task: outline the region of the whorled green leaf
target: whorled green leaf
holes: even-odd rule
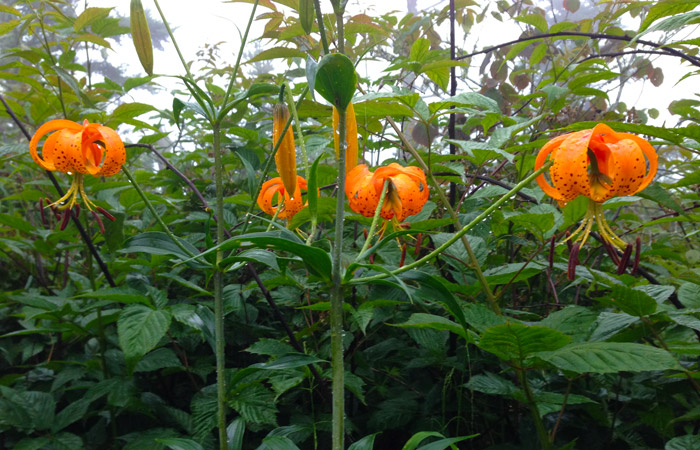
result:
[[[529,326],[522,324],[509,322],[488,328],[481,336],[478,346],[482,349],[494,354],[503,360],[516,362],[522,367],[530,356],[536,353],[544,351],[552,351],[562,348],[570,341],[570,337],[556,330],[541,326]]]
[[[340,110],[345,110],[350,102],[356,89],[357,79],[354,66],[351,60],[345,55],[338,53],[331,53],[323,57],[317,66],[314,87],[315,91],[331,104]]]
[[[153,46],[150,31],[143,6],[141,0],[131,0],[130,5],[130,19],[131,33],[135,49],[141,64],[144,69],[149,76],[153,76]]]
[[[624,371],[635,372],[676,369],[680,371],[680,365],[670,353],[662,349],[643,344],[614,342],[590,342],[569,345],[554,351],[538,353],[537,357],[548,362],[561,370],[577,373],[615,373]]]

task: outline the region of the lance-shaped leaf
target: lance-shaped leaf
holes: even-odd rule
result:
[[[151,36],[144,9],[141,0],[131,0],[130,7],[130,13],[131,31],[132,37],[137,54],[142,66],[148,75],[153,75],[153,48]]]
[[[312,30],[312,26],[314,22],[315,17],[315,13],[313,4],[313,0],[299,0],[299,16],[301,25],[303,29],[306,34],[310,34]]]

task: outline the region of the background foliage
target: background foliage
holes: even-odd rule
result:
[[[451,219],[434,193],[422,212],[408,219],[412,233],[386,237],[368,265],[346,275],[344,318],[346,439],[353,449],[526,449],[539,447],[535,429],[542,424],[556,448],[696,448],[700,406],[697,361],[700,350],[700,253],[697,233],[700,135],[697,93],[688,89],[684,99],[638,110],[621,102],[623,89],[635,83],[662,86],[668,66],[692,78],[700,66],[695,29],[700,1],[618,2],[483,2],[456,0],[454,23],[467,42],[478,42],[471,29],[486,20],[522,28],[520,41],[488,49],[450,47],[450,6],[419,14],[345,15],[345,52],[353,62],[368,60],[381,69],[359,74],[354,102],[364,159],[374,165],[380,160],[416,163],[386,119],[393,117],[430,168],[458,212],[459,224]],[[216,203],[211,129],[184,83],[174,93],[158,88],[159,74],[124,78],[102,68],[115,41],[130,39],[128,27],[111,8],[76,6],[50,0],[0,6],[2,108],[0,158],[0,447],[20,449],[216,448],[215,342],[211,252],[198,262],[173,244],[124,175],[86,182],[93,200],[116,215],[103,236],[85,213],[80,219],[89,239],[82,238],[74,224],[59,232],[56,219],[38,206],[40,198],[58,198],[50,180],[31,160],[20,124],[31,134],[45,121],[56,118],[85,119],[118,129],[129,145],[127,165],[166,225],[194,254],[214,247],[215,222],[207,205]],[[330,448],[330,385],[329,280],[336,176],[329,108],[318,96],[301,98],[298,111],[309,161],[300,161],[300,168],[320,158],[317,171],[319,229],[310,246],[304,243],[311,219],[307,209],[285,227],[272,227],[262,215],[245,220],[271,148],[271,109],[280,83],[287,82],[296,100],[307,85],[306,72],[322,54],[316,23],[308,34],[299,19],[300,2],[262,0],[255,16],[265,31],[252,39],[243,68],[233,86],[237,103],[221,122],[225,201],[223,220],[232,238],[225,244],[224,307],[229,449]],[[575,281],[567,281],[567,245],[549,246],[586,213],[585,198],[559,209],[532,183],[469,231],[467,239],[503,314],[490,309],[464,245],[458,241],[425,266],[374,282],[361,279],[412,262],[445,242],[531,172],[537,150],[549,139],[565,131],[589,128],[597,122],[647,137],[659,151],[660,167],[655,183],[638,195],[606,202],[608,221],[628,242],[641,235],[643,251],[638,274],[620,274],[597,240],[583,247]],[[231,71],[211,43],[198,56],[186,55],[198,87],[218,105],[224,100]],[[371,221],[347,210],[343,247],[344,268],[356,259]],[[171,109],[132,100],[145,88],[172,99]],[[323,19],[332,49],[338,42],[334,14]],[[165,39],[161,19],[148,19],[155,43]],[[228,15],[242,5],[221,5]],[[460,82],[451,84],[452,68]],[[86,241],[97,248],[98,261]]]

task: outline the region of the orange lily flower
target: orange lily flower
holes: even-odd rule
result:
[[[30,141],[30,153],[34,161],[45,170],[59,171],[73,175],[73,181],[68,193],[48,206],[56,209],[66,211],[61,229],[65,229],[69,213],[77,203],[77,195],[80,194],[86,207],[94,214],[103,232],[104,228],[94,210],[98,211],[110,219],[115,220],[108,212],[94,204],[87,196],[83,183],[83,176],[88,174],[96,177],[103,176],[107,177],[117,174],[126,160],[126,153],[124,145],[118,134],[112,129],[96,123],[90,123],[86,120],[81,124],[67,120],[60,119],[47,122],[38,129]],[[45,141],[39,155],[37,147],[41,138],[52,132]]]
[[[374,173],[370,172],[365,164],[360,164],[350,171],[346,177],[345,193],[349,200],[349,205],[352,210],[366,217],[374,216],[385,180],[389,180],[385,199],[380,214],[382,218],[389,220],[394,219],[401,223],[406,217],[416,214],[421,211],[429,196],[429,192],[424,172],[417,167],[404,167],[396,163],[377,168]]]
[[[290,220],[307,205],[302,202],[301,190],[307,190],[307,182],[302,176],[297,176],[296,183],[297,188],[293,199],[289,194],[285,187],[281,177],[276,177],[267,181],[262,185],[260,193],[257,199],[257,204],[263,211],[272,216],[277,212],[278,208],[282,208],[277,215],[278,218]],[[278,206],[273,206],[273,198],[277,195],[278,202]],[[284,203],[280,206],[281,200],[282,198]]]
[[[589,198],[588,210],[580,226],[569,236],[567,240],[576,238],[573,251],[575,260],[579,248],[586,242],[595,221],[608,249],[617,256],[612,247],[619,249],[629,256],[632,247],[615,234],[605,219],[602,207],[603,202],[615,196],[624,196],[636,194],[648,186],[657,172],[658,160],[656,152],[649,142],[633,134],[616,132],[604,124],[598,124],[594,128],[566,134],[553,139],[543,146],[536,158],[535,170],[541,167],[548,157],[554,162],[549,171],[552,185],[548,182],[543,174],[537,178],[538,184],[546,194],[558,201],[561,206],[581,195]],[[570,279],[577,263],[570,261]],[[618,266],[618,272],[622,273],[627,263],[623,255],[624,265]]]

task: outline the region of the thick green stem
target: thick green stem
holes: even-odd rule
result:
[[[389,181],[388,177],[384,182],[378,205],[377,205],[370,228],[362,248],[356,257],[355,262],[358,262],[362,256],[366,251],[369,247],[372,238],[376,229],[379,219],[388,186]]]
[[[552,443],[542,421],[540,413],[532,392],[528,383],[526,374],[524,369],[520,368],[516,368],[516,370],[520,383],[525,395],[528,406],[531,412],[535,427],[538,435],[542,450],[550,450],[553,448]]]
[[[485,210],[478,216],[456,233],[442,245],[418,260],[395,270],[387,274],[383,273],[367,277],[356,278],[349,281],[350,284],[359,284],[379,280],[387,277],[391,275],[397,275],[401,273],[418,267],[433,259],[448,248],[470,230],[503,204],[503,203],[516,194],[551,166],[552,162],[547,162],[542,167],[520,182]]]
[[[331,298],[330,320],[331,324],[331,351],[332,385],[332,450],[344,450],[344,369],[343,346],[343,297],[342,274],[341,268],[342,264],[342,248],[345,204],[344,191],[345,181],[346,111],[338,108],[339,122],[338,126],[340,147],[339,151],[338,168],[334,246],[332,250],[332,260],[333,264],[332,277],[333,284]]]
[[[428,176],[438,195],[442,203],[452,219],[457,228],[460,224],[459,217],[455,211],[434,177],[430,169],[410,143],[397,125],[389,115],[387,119],[408,150],[416,160],[424,171]],[[494,295],[482,271],[477,258],[468,240],[463,233],[460,237],[471,261],[471,266],[475,274],[481,285],[490,307],[494,312],[500,315],[501,313],[498,301]]]
[[[342,260],[342,250],[345,204],[345,156],[347,144],[346,139],[346,109],[336,106],[339,117],[338,125],[339,141],[338,174],[336,200],[335,244],[332,251],[333,270],[332,274],[333,288],[332,287],[330,318],[331,326],[332,405],[332,450],[344,450],[344,368],[343,345],[343,309]],[[336,17],[338,32],[338,49],[340,53],[344,53],[343,18],[344,5],[336,9]]]
[[[219,266],[223,256],[223,252],[220,247],[216,252],[216,260],[214,278],[214,292],[215,302],[214,306],[215,324],[217,391],[218,412],[217,417],[220,450],[227,450],[226,422],[225,354],[224,319],[223,296],[223,273]],[[223,165],[220,142],[221,137],[219,124],[215,123],[212,128],[213,134],[213,147],[215,164],[216,214],[219,219],[217,223],[217,244],[223,243],[225,239],[224,231],[225,227],[223,199]]]

